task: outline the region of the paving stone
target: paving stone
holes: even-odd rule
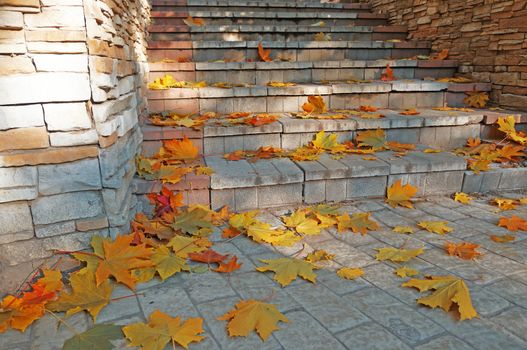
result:
[[[112,293],[111,298],[113,299],[131,296],[128,298],[124,298],[119,300],[111,301],[110,304],[101,310],[97,317],[97,323],[103,323],[112,322],[116,320],[138,314],[142,312],[139,306],[138,297],[134,295],[130,289],[122,285],[116,285]]]
[[[325,286],[334,293],[338,295],[343,295],[354,292],[360,289],[370,286],[370,284],[362,278],[360,278],[353,280],[348,280],[340,278],[336,273],[336,271],[323,269],[317,271],[317,282]]]
[[[473,348],[464,342],[460,339],[450,335],[446,335],[439,337],[432,340],[414,348],[414,349],[419,350],[442,350],[446,349],[467,350],[472,350]]]
[[[523,296],[525,292],[526,285],[522,283],[513,280],[509,278],[504,278],[486,287],[491,292],[500,296],[504,298],[513,304],[520,306],[527,309],[527,300]]]
[[[293,296],[302,307],[332,333],[336,333],[356,326],[369,321],[369,319],[339,296],[334,295],[328,288],[317,284],[315,285],[305,285],[294,286],[288,289],[288,293]],[[323,303],[319,302],[324,299]]]
[[[65,341],[75,335],[69,328],[62,325],[54,318],[49,315],[45,315],[44,317],[36,321],[31,330],[32,336],[30,350],[53,350],[60,349]],[[87,314],[81,312],[66,318],[66,322],[78,332],[85,332],[90,326],[90,322]]]
[[[443,333],[444,329],[432,321],[387,294],[379,289],[367,288],[345,296],[343,297],[369,317],[378,322],[396,336],[409,345],[416,345],[428,339]]]
[[[491,318],[492,321],[502,326],[513,333],[517,336],[524,339],[526,338],[527,326],[527,309],[520,307],[513,307],[503,312],[498,315]]]
[[[326,250],[329,254],[335,254],[335,261],[343,265],[344,266],[356,268],[359,267],[363,267],[373,263],[374,261],[371,257],[365,254],[358,249],[337,240],[331,241],[326,241],[319,244],[317,248]],[[350,232],[346,232],[342,235],[356,235]]]
[[[500,296],[487,290],[483,287],[469,285],[470,292],[473,303],[474,308],[477,310],[478,314],[486,318],[497,314],[511,306],[509,302]]]
[[[277,340],[282,345],[284,349],[312,349],[312,350],[325,348],[332,349],[345,349],[345,347],[324,328],[311,316],[307,313],[302,311],[294,311],[286,314],[286,316],[291,322],[274,333]]]
[[[174,316],[180,316],[185,318],[192,317],[198,317],[198,313],[188,295],[181,286],[173,283],[164,283],[140,292],[144,294],[137,297],[142,310],[147,318],[154,311],[159,309],[168,314]]]
[[[236,295],[233,289],[229,285],[226,279],[217,273],[207,272],[209,273],[197,274],[193,274],[183,283],[183,287],[197,304],[221,298],[230,297]]]
[[[377,350],[394,349],[406,350],[411,348],[394,335],[378,324],[374,323],[367,323],[356,327],[338,334],[337,338],[349,349]]]

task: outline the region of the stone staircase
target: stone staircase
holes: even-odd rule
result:
[[[463,101],[468,91],[490,91],[490,83],[442,83],[434,79],[454,76],[457,68],[457,61],[419,59],[419,55],[431,55],[430,43],[408,40],[405,26],[389,26],[385,16],[371,12],[368,4],[351,2],[325,3],[319,1],[233,0],[152,0],[149,50],[150,82],[166,74],[183,81],[205,81],[209,84],[224,82],[245,85],[226,89],[215,87],[148,90],[149,112],[205,113],[266,112],[282,116],[278,122],[258,127],[239,125],[226,127],[209,124],[199,131],[190,129],[154,126],[143,120],[144,155],[156,153],[163,139],[188,137],[201,149],[202,162],[216,170],[212,177],[187,175],[182,182],[168,187],[185,193],[187,202],[209,204],[214,208],[228,205],[237,210],[292,204],[342,200],[365,197],[384,196],[387,187],[400,178],[419,187],[421,195],[467,191],[485,191],[501,188],[510,189],[527,185],[507,179],[527,175],[522,169],[499,169],[491,180],[483,180],[488,174],[477,175],[467,169],[465,159],[449,153],[422,153],[423,149],[432,147],[446,150],[462,146],[469,137],[497,137],[493,124],[499,115],[513,113],[482,110],[472,112],[432,110],[435,106],[464,107]],[[403,157],[397,157],[391,152],[376,153],[377,161],[365,160],[355,154],[337,160],[324,156],[317,162],[295,162],[285,158],[259,161],[255,163],[225,161],[222,154],[238,150],[254,150],[264,145],[292,149],[305,144],[319,131],[337,133],[340,141],[352,140],[357,130],[384,129],[389,140],[419,144],[416,150]],[[330,109],[353,109],[365,104],[380,107],[385,119],[363,119],[356,117],[340,120],[295,119],[289,113],[300,111],[300,107],[311,95],[321,95]],[[135,190],[139,195],[160,190],[161,183],[136,179]],[[258,56],[259,43],[266,49],[272,49],[271,57],[287,57],[287,61],[261,62]],[[266,86],[269,81],[296,82],[296,86],[281,88]],[[395,81],[380,81],[388,63],[394,72]],[[184,20],[189,17],[205,21],[203,26],[188,26]],[[400,115],[404,108],[417,108],[421,114],[414,116]],[[329,41],[314,41],[314,35],[321,32],[329,36]],[[244,57],[243,62],[224,62],[225,57]],[[526,121],[526,117],[516,113],[518,120]],[[345,83],[350,80],[367,82]]]

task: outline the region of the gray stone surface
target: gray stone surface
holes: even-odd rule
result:
[[[51,165],[38,166],[39,176],[39,192],[44,195],[49,195],[61,193],[99,189],[102,187],[99,167],[99,163],[97,159],[88,159],[70,163]]]
[[[104,208],[100,192],[86,191],[84,192],[76,192],[61,194],[39,198],[34,201],[31,208],[34,224],[46,224],[74,219],[94,217],[104,213]]]
[[[0,204],[0,212],[3,213],[0,217],[0,244],[8,243],[20,240],[28,239],[34,236],[33,230],[32,219],[30,209],[27,203],[23,202],[19,202],[15,203],[8,203]]]

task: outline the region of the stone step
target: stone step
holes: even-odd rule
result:
[[[327,27],[335,26],[374,25],[385,25],[388,23],[386,15],[352,10],[346,11],[331,11],[325,10],[315,11],[315,9],[308,11],[279,11],[275,10],[269,11],[224,11],[220,10],[216,11],[183,11],[172,8],[167,11],[158,11],[155,7],[151,14],[153,24],[160,25],[164,24],[175,25],[185,25],[184,19],[190,16],[194,18],[200,18],[204,20],[207,25],[229,25],[242,24],[265,25],[304,25],[308,26],[316,24],[323,21]]]
[[[340,61],[288,62],[217,62],[173,63],[161,62],[149,63],[149,82],[170,73],[178,81],[206,81],[210,83],[227,82],[238,84],[246,83],[257,85],[264,85],[271,81],[306,83],[328,80],[371,80],[380,79],[388,64],[393,69],[395,77],[399,79],[417,79],[451,77],[456,71],[459,62],[451,60],[344,60]]]
[[[312,41],[316,33],[324,33],[330,36],[332,40],[339,41],[400,40],[405,40],[407,37],[407,26],[329,26],[319,27],[315,26],[285,25],[213,25],[195,26],[189,27],[185,25],[154,24],[149,26],[150,40],[155,41],[186,40],[201,41],[221,40],[228,41]]]
[[[465,96],[464,91],[472,91],[477,87],[478,92],[490,90],[490,84],[452,84],[421,80],[412,80],[408,79],[389,82],[375,81],[368,83],[349,84],[345,83],[315,84],[300,84],[291,87],[279,88],[264,86],[236,87],[228,89],[208,87],[198,89],[184,88],[175,88],[163,90],[148,90],[147,94],[150,112],[176,111],[180,113],[191,113],[212,111],[217,113],[248,112],[268,112],[272,113],[297,111],[302,104],[306,101],[308,96],[322,95],[329,109],[347,109],[362,105],[372,105],[382,108],[388,108],[401,109],[413,107],[420,108],[444,106],[446,102],[453,106]]]
[[[179,10],[180,8],[192,11],[198,11],[213,8],[217,10],[225,10],[234,11],[238,10],[253,11],[291,12],[312,11],[343,11],[370,12],[372,7],[364,3],[325,3],[318,1],[305,1],[301,2],[295,1],[251,1],[229,0],[190,0],[183,2],[160,0],[154,0],[151,3],[153,11],[161,11],[166,9],[170,10],[175,7]]]
[[[250,61],[260,61],[258,54],[258,46],[261,42],[265,49],[271,49],[271,58],[275,60],[279,55],[286,56],[288,61],[304,61],[353,60],[398,59],[413,57],[419,55],[429,55],[431,45],[427,42],[405,41],[400,42],[378,41],[329,41],[325,42],[311,41],[291,41],[287,42],[281,41],[270,42],[248,41],[203,41],[199,42],[185,41],[154,41],[149,43],[148,53],[150,62],[160,61],[164,59],[170,59],[177,60],[184,57],[193,62],[202,62],[223,60],[231,54],[240,54]]]
[[[262,160],[252,163],[244,160],[238,161],[228,161],[219,156],[204,157],[206,164],[214,169],[215,173],[211,177],[211,207],[217,208],[227,205],[235,210],[244,210],[294,204],[327,202],[385,196],[387,187],[400,179],[405,183],[410,183],[419,188],[418,196],[453,193],[461,190],[467,164],[464,158],[445,152],[437,153],[425,153],[421,151],[428,147],[421,145],[403,157],[398,157],[391,151],[375,153],[376,160],[364,160],[362,155],[347,155],[337,161],[326,154],[321,156],[318,161],[299,162],[285,158]]]

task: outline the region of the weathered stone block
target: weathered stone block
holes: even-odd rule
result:
[[[13,56],[15,57],[7,56],[0,56],[0,75],[18,74],[35,73],[35,67],[29,57],[19,56]]]
[[[6,106],[0,106],[0,130],[5,130],[15,128],[23,128],[41,126],[45,126],[44,122],[42,106],[37,104],[37,105]]]
[[[25,128],[13,129],[5,131],[0,131],[0,151],[13,150],[32,149],[45,148],[49,146],[49,141],[47,132],[45,127],[32,127],[30,128]]]
[[[35,233],[36,237],[41,238],[50,237],[68,233],[74,232],[76,228],[75,225],[75,221],[67,221],[45,225],[35,225]]]
[[[21,168],[15,167],[17,168],[0,168],[0,203],[5,202],[9,202],[21,200],[30,200],[37,197],[37,191],[36,187],[37,181],[37,172],[35,167],[25,167]]]
[[[310,204],[315,203],[324,202],[326,198],[325,192],[326,192],[326,180],[319,180],[317,181],[306,181],[304,184],[304,202]]]
[[[74,192],[37,198],[32,204],[31,208],[34,224],[48,224],[57,222],[97,216],[103,214],[103,204],[100,192]]]
[[[50,195],[62,193],[78,191],[93,190],[102,188],[100,171],[99,168],[99,163],[97,159],[87,159],[69,163],[54,165],[44,165],[38,167],[39,179],[38,177],[39,187],[39,192],[44,195]]]
[[[49,164],[63,163],[86,158],[92,158],[98,156],[98,148],[95,146],[81,146],[77,147],[71,147],[59,149],[33,150],[28,152],[0,155],[0,167],[7,167],[28,165]]]
[[[17,30],[22,29],[24,25],[23,16],[21,12],[9,11],[0,11],[0,30]]]
[[[84,54],[33,54],[32,58],[38,72],[82,72],[80,73],[88,72],[88,56]]]
[[[24,202],[20,202],[16,203],[10,203],[0,204],[0,212],[4,213],[4,215],[0,215],[0,244],[10,243],[15,241],[28,239],[33,237],[33,227],[31,213],[28,204]]]
[[[84,12],[82,7],[72,6],[54,6],[52,7],[44,7],[41,13],[35,14],[25,14],[24,19],[26,26],[30,28],[52,27],[77,27],[81,28],[85,26]]]
[[[266,186],[258,187],[258,204],[260,208],[273,207],[292,204],[298,204],[302,203],[303,191],[303,187],[302,183],[293,183],[284,185]]]
[[[258,208],[258,191],[256,187],[250,188],[240,188],[234,190],[235,210],[240,211],[254,209]]]
[[[58,102],[81,101],[90,99],[91,94],[88,74],[82,73],[36,73],[32,74],[7,76],[0,77],[0,105],[6,105],[45,102],[53,101]]]
[[[96,130],[82,130],[84,131],[61,132],[51,133],[49,134],[51,146],[57,147],[74,146],[96,144],[99,142],[98,135]]]
[[[60,104],[44,104],[44,114],[48,130],[53,131],[70,131],[74,130],[87,129],[91,128],[91,121],[85,103],[62,103]]]
[[[346,198],[349,199],[361,198],[374,197],[383,197],[386,192],[387,182],[388,176],[373,176],[375,177],[354,178],[348,179],[346,187],[347,191]]]

